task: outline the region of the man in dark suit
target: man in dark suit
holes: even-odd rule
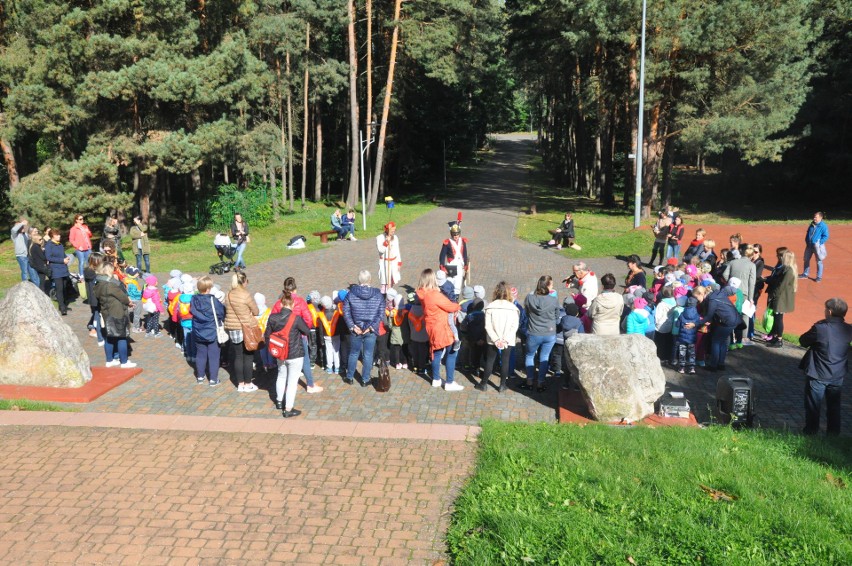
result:
[[[847,370],[849,347],[852,340],[852,326],[844,321],[848,308],[847,303],[841,298],[831,298],[825,302],[825,319],[816,323],[804,334],[800,337],[800,344],[808,349],[799,366],[805,373],[808,379],[805,389],[805,421],[804,434],[815,434],[819,432],[821,405],[824,396],[826,401],[827,417],[827,435],[839,435],[841,427],[841,389]]]

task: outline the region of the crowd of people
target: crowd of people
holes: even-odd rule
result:
[[[242,269],[234,270],[227,292],[208,278],[172,271],[162,288],[150,270],[150,247],[142,220],[136,217],[130,235],[137,266],[128,266],[122,255],[115,219],[107,219],[99,252],[92,252],[92,233],[78,214],[67,238],[76,253],[66,255],[59,230],[46,229],[47,242],[22,219],[13,229],[13,236],[25,234],[20,262],[22,275],[48,292],[48,280],[55,290],[60,313],[68,312],[63,291],[75,255],[91,310],[90,333],[103,346],[107,366],[133,367],[129,339],[134,332],[156,340],[167,333],[195,371],[196,383],[217,387],[221,367],[229,368],[240,393],[257,391],[254,379],[259,371],[276,371],[274,405],[288,418],[301,414],[295,407],[299,378],[304,377],[309,395],[324,391],[312,375],[315,366],[350,383],[370,386],[372,367],[382,364],[420,374],[435,386],[451,393],[465,388],[454,379],[459,362],[481,391],[487,391],[492,373],[499,373],[498,392],[505,392],[522,356],[524,365],[517,389],[544,392],[550,376],[562,381],[564,340],[576,332],[602,335],[641,334],[654,341],[660,361],[684,373],[725,371],[727,354],[760,339],[768,347],[782,348],[785,315],[794,311],[798,281],[809,273],[798,274],[795,252],[785,247],[775,249],[775,265],[766,265],[760,243],[746,243],[740,233],[728,237],[729,246],[720,250],[702,227],[683,250],[685,226],[677,210],[662,212],[654,226],[655,240],[649,265],[635,255],[629,257],[622,285],[611,272],[599,276],[582,261],[575,262],[572,274],[562,280],[568,291],[561,303],[551,275],[541,275],[533,291],[520,302],[517,289],[504,281],[497,282],[489,298],[483,286],[469,284],[470,252],[459,222],[451,223],[449,238],[442,242],[437,269],[423,269],[414,292],[398,292],[402,264],[400,243],[393,221],[375,238],[379,261],[377,288],[369,271],[361,270],[357,283],[324,296],[317,291],[300,296],[294,277],[285,277],[279,297],[268,307],[264,295],[250,292],[248,274]],[[818,212],[806,235],[806,257],[816,256],[821,281],[828,229]],[[762,338],[755,331],[756,303],[766,293],[773,328]],[[243,250],[249,240],[247,224],[237,214],[230,230]],[[557,233],[567,247],[574,245],[574,223],[569,214]],[[829,384],[820,391],[834,400],[836,391]],[[840,303],[831,303],[831,317],[842,311]],[[235,267],[244,267],[241,249]]]

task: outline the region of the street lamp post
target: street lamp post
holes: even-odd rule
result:
[[[367,209],[366,206],[365,183],[365,176],[364,155],[367,149],[375,140],[375,130],[376,122],[370,122],[371,139],[365,141],[363,130],[359,130],[360,152],[361,180],[362,212],[363,228],[366,232]]]
[[[639,91],[638,118],[638,123],[636,149],[635,157],[636,163],[635,197],[634,228],[639,228],[641,219],[641,208],[643,157],[644,153],[643,149],[644,103],[645,52],[647,0],[643,0],[642,5],[641,41]]]

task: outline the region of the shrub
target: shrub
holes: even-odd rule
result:
[[[246,189],[241,189],[235,184],[220,185],[215,194],[208,202],[206,207],[209,213],[207,226],[219,230],[228,229],[236,212],[239,212],[250,227],[263,227],[269,225],[273,218],[273,211],[267,186],[261,182],[253,180]]]

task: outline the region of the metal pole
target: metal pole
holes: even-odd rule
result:
[[[644,88],[645,66],[645,56],[646,20],[647,0],[643,0],[642,7],[641,45],[640,64],[639,93],[638,116],[638,125],[636,147],[636,172],[635,197],[634,228],[639,228],[641,219],[641,206],[643,163],[644,155],[643,147],[644,127]]]
[[[366,215],[365,183],[364,162],[364,157],[365,149],[363,135],[363,131],[359,130],[359,143],[360,155],[361,177],[362,209],[363,229],[366,233]]]

